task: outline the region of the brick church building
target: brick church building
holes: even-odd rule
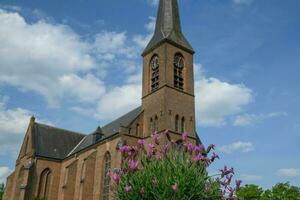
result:
[[[160,0],[155,31],[153,37],[142,53],[143,60],[142,91],[141,106],[102,127],[98,127],[93,133],[86,135],[42,124],[36,122],[34,117],[31,118],[13,173],[7,179],[7,185],[4,195],[4,200],[31,200],[37,197],[47,200],[108,200],[113,198],[110,189],[111,182],[107,172],[111,169],[121,167],[121,155],[118,151],[119,147],[125,144],[132,145],[142,138],[147,142],[150,141],[150,136],[153,131],[163,132],[168,130],[173,140],[180,140],[182,132],[187,131],[194,142],[200,142],[196,135],[193,59],[194,50],[182,33],[177,0]]]

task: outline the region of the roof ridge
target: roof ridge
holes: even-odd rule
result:
[[[125,116],[141,108],[143,106],[138,106],[140,107],[135,107],[137,108],[133,109],[126,113],[117,118],[112,121],[108,123],[103,126],[102,125],[102,129],[103,129],[107,126],[121,119]],[[122,125],[121,123],[120,125]]]
[[[81,133],[65,129],[56,127],[54,126],[49,125],[35,122],[35,124],[42,126],[43,126],[59,130],[66,132],[67,132],[83,136],[86,136],[86,134]]]

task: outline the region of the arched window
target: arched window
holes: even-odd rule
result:
[[[179,117],[177,114],[175,117],[175,131],[177,131],[178,133],[179,129]]]
[[[183,90],[184,86],[183,69],[184,69],[184,60],[183,56],[179,53],[176,53],[174,57],[174,87],[179,89],[182,90]]]
[[[38,193],[39,191],[38,196],[40,198],[42,198],[46,200],[49,199],[49,193],[51,177],[51,170],[48,168],[47,168],[41,173],[40,177],[39,188]]]
[[[84,160],[82,165],[80,179],[80,192],[79,190],[80,194],[80,198],[79,198],[80,200],[84,199],[84,191],[83,193],[84,188],[86,173],[86,160]]]
[[[136,124],[136,136],[140,135],[139,134],[139,130],[140,128],[139,124]]]
[[[158,89],[159,85],[159,59],[157,55],[154,55],[151,60],[150,62],[151,72],[151,91],[156,91],[154,90]]]
[[[109,200],[110,183],[110,178],[109,174],[108,174],[111,168],[111,156],[109,152],[107,152],[104,157],[103,170],[103,175],[102,192],[102,200]]]
[[[81,172],[81,176],[80,181],[81,183],[85,181],[84,180],[86,175],[86,160],[84,160],[82,165]]]
[[[181,132],[183,133],[185,130],[185,119],[186,118],[182,117],[181,122]]]
[[[26,141],[24,149],[26,150],[24,150],[24,154],[25,156],[28,152],[28,145],[29,139],[30,138],[26,137]]]
[[[154,123],[154,131],[158,131],[158,118],[159,117],[155,116]]]

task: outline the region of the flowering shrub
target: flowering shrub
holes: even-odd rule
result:
[[[186,132],[182,134],[182,143],[179,144],[169,139],[169,142],[165,144],[160,144],[160,135],[155,132],[152,136],[153,143],[146,145],[144,140],[139,140],[136,146],[124,146],[120,148],[123,160],[123,165],[121,169],[116,169],[110,172],[110,176],[114,183],[114,199],[119,200],[164,200],[168,199],[183,200],[202,200],[235,199],[234,196],[236,189],[240,185],[241,181],[236,181],[236,188],[230,187],[231,182],[234,172],[232,168],[223,167],[219,175],[209,176],[206,169],[212,163],[220,157],[213,151],[215,145],[210,145],[206,150],[202,144],[196,145],[188,141]],[[166,136],[170,138],[166,131]]]

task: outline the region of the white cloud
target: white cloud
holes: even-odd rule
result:
[[[199,112],[198,120],[202,126],[221,126],[226,124],[226,117],[232,116],[237,114],[243,111],[243,107],[249,104],[253,99],[252,90],[248,88],[242,84],[232,84],[225,82],[223,82],[215,78],[207,78],[203,76],[195,82],[196,106],[196,110],[198,114]]]
[[[11,154],[12,156],[16,156],[17,154],[23,138],[24,136],[29,123],[30,118],[33,114],[34,113],[30,111],[25,109],[20,108],[8,109],[6,106],[6,102],[8,101],[8,97],[1,97],[0,95],[0,155]],[[51,123],[45,120],[40,120],[43,122],[48,124],[52,124]]]
[[[254,124],[263,122],[263,121],[268,119],[278,117],[285,116],[288,114],[284,112],[271,112],[273,113],[263,114],[256,115],[254,114],[245,114],[236,116],[236,117],[233,123],[234,126],[243,126],[252,125]]]
[[[263,179],[263,176],[257,175],[242,174],[241,176],[241,180],[246,181],[259,181]]]
[[[284,168],[286,169],[282,169],[278,170],[278,175],[285,177],[291,178],[296,177],[300,177],[300,168]]]
[[[74,74],[70,74],[72,75],[66,75],[59,78],[59,82],[62,87],[65,88],[68,93],[73,96],[78,98],[80,102],[87,102],[92,103],[100,99],[100,98],[105,92],[105,88],[104,83],[91,74],[87,74],[86,76],[82,77],[80,77]]]
[[[149,21],[146,25],[145,23],[145,29],[147,30],[147,34],[145,35],[135,35],[133,38],[133,40],[139,48],[140,49],[144,49],[151,39],[153,35],[155,29],[156,19],[156,18],[151,16],[149,17]]]
[[[99,78],[105,76],[107,68],[105,67],[114,65],[124,67],[126,72],[134,72],[137,67],[136,64],[128,63],[127,60],[133,58],[138,55],[138,48],[129,43],[125,32],[113,32],[103,31],[95,35],[93,43],[85,41],[68,26],[59,24],[52,24],[46,21],[42,20],[35,23],[27,23],[23,17],[16,12],[8,12],[0,9],[0,21],[1,25],[0,30],[0,82],[17,88],[22,91],[32,91],[44,97],[48,101],[48,105],[52,107],[57,107],[62,99],[66,97],[76,102],[92,103],[96,104],[105,93],[107,85]]]
[[[27,23],[23,17],[17,13],[0,10],[0,21],[1,25],[0,30],[0,82],[17,87],[23,91],[32,91],[45,97],[50,106],[57,106],[60,98],[68,94],[70,87],[63,84],[66,77],[74,77],[68,81],[79,81],[85,85],[91,86],[100,91],[104,90],[103,85],[99,81],[91,82],[91,75],[79,76],[79,74],[84,74],[97,66],[95,60],[91,54],[91,46],[89,43],[82,41],[81,37],[74,32],[67,26],[58,24],[52,24],[42,20],[32,24]],[[74,99],[82,100],[81,95],[94,96],[95,91],[87,92],[82,93],[82,90],[75,90],[75,87],[71,93]]]
[[[141,105],[141,85],[132,83],[133,84],[128,84],[118,87],[116,87],[111,90],[100,100],[95,117],[99,119],[113,119],[120,116],[120,114],[124,114],[130,110],[135,108]]]
[[[119,32],[114,32],[102,31],[102,32],[96,35],[95,38],[95,42],[93,46],[93,50],[97,53],[98,58],[110,61],[115,59],[117,55],[118,56],[124,56],[130,58],[132,58],[137,55],[137,51],[134,47],[127,45],[127,39],[126,32],[122,32],[118,33]]]
[[[230,154],[234,152],[240,152],[245,153],[249,152],[254,151],[254,147],[253,143],[249,142],[245,142],[239,141],[228,145],[224,145],[218,148],[218,150],[224,153]]]
[[[11,171],[8,167],[4,166],[0,166],[0,184],[3,183],[7,182],[6,181],[7,176],[10,176],[8,175],[12,172]]]

